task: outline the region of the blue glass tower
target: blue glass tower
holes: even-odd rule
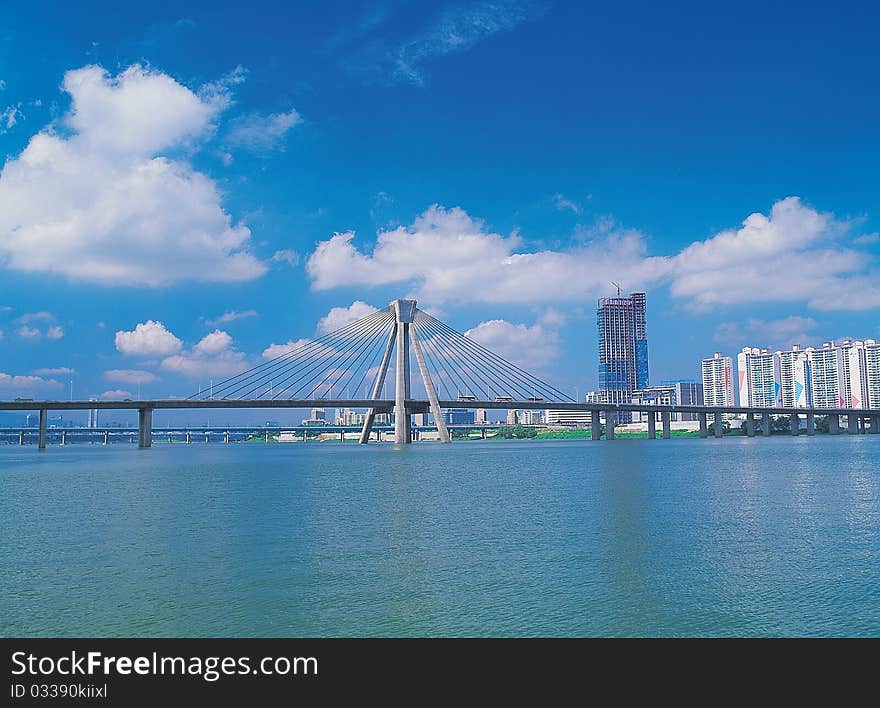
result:
[[[633,293],[628,297],[599,298],[597,310],[599,399],[603,403],[630,403],[633,391],[649,386],[648,347],[646,325],[646,293]],[[630,422],[632,416],[627,413],[620,413],[617,417],[618,422]]]

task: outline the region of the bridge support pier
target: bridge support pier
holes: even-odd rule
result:
[[[755,418],[754,413],[747,413],[746,416],[745,427],[746,435],[749,437],[755,437]]]
[[[721,410],[716,410],[714,414],[714,436],[717,438],[722,438],[724,433],[723,428],[723,414]]]
[[[699,429],[699,438],[706,438],[708,434],[707,414],[704,412],[700,412],[702,413],[698,413]]]
[[[859,434],[859,417],[855,414],[851,413],[847,415],[847,430],[848,434]]]
[[[840,434],[840,420],[839,415],[835,414],[829,414],[828,419],[829,434],[837,435]]]
[[[809,437],[815,435],[815,417],[813,413],[807,413],[806,416],[806,432]]]
[[[671,413],[668,411],[661,411],[662,431],[662,435],[663,439],[671,439]]]
[[[47,418],[48,410],[41,408],[39,411],[39,423],[38,446],[38,450],[43,450],[46,448],[47,434]]]
[[[602,427],[601,420],[601,414],[598,409],[594,409],[591,413],[591,438],[594,442],[600,440]]]
[[[138,409],[139,415],[139,428],[138,447],[143,449],[152,447],[152,408],[143,407]]]
[[[799,435],[800,419],[799,415],[793,412],[790,416],[790,434],[795,436]]]
[[[647,435],[648,439],[656,439],[656,411],[649,411],[647,419]]]
[[[870,432],[873,434],[880,434],[880,415],[873,415],[871,418],[871,425]]]
[[[614,414],[611,410],[606,410],[605,413],[605,434],[606,440],[613,440],[615,437],[615,421]]]
[[[765,412],[762,416],[762,431],[764,436],[771,436],[771,417],[769,412]]]

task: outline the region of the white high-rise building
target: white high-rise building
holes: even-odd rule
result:
[[[866,380],[867,400],[866,407],[874,409],[880,409],[880,343],[872,339],[866,339],[864,343],[865,347]]]
[[[520,411],[519,422],[524,425],[541,425],[544,421],[543,411],[527,409]]]
[[[729,356],[723,356],[720,352],[716,352],[712,358],[702,359],[702,385],[703,405],[731,406],[735,405],[733,373],[733,359]]]
[[[841,381],[843,370],[843,350],[826,341],[821,349],[814,349],[809,355],[812,405],[817,408],[837,408],[845,406],[842,394]]]
[[[781,379],[779,357],[767,349],[759,349],[746,347],[738,355],[737,360],[740,396],[740,405],[750,407],[769,408],[781,406]]]
[[[791,350],[775,352],[779,360],[780,376],[780,392],[782,406],[788,408],[809,407],[811,399],[810,392],[810,371],[808,353],[813,349],[802,350],[799,345],[794,345]]]
[[[867,374],[865,344],[861,341],[846,342],[844,346],[845,353],[844,358],[844,399],[847,407],[858,409],[868,407],[868,397]]]

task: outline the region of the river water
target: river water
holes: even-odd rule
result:
[[[880,436],[840,436],[656,440],[419,443],[400,450],[389,444],[338,443],[162,445],[143,451],[128,445],[51,447],[41,454],[32,446],[0,446],[0,606],[0,633],[4,636],[686,636],[880,635]]]

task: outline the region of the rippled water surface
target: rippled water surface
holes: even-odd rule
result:
[[[833,437],[589,441],[424,443],[397,450],[390,445],[320,444],[158,445],[142,452],[128,445],[51,447],[41,454],[32,447],[0,446],[0,635],[140,636],[729,635],[880,635],[880,436]]]

